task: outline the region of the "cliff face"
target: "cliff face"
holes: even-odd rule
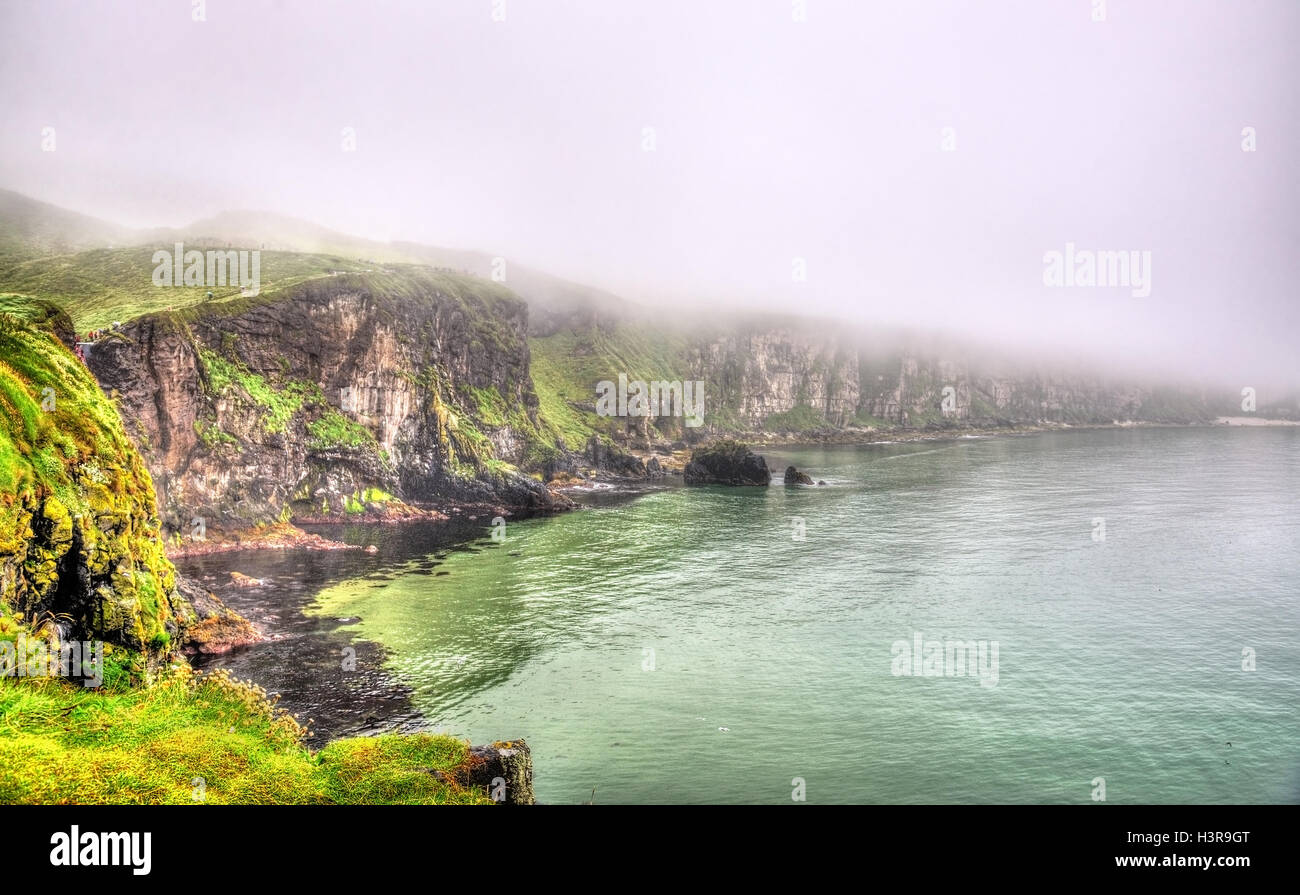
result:
[[[1188,423],[1212,419],[1215,405],[1203,395],[1189,390],[1162,388],[985,358],[958,347],[909,347],[907,338],[847,327],[786,320],[749,320],[726,329],[710,322],[677,322],[670,328],[648,319],[630,319],[599,326],[572,316],[566,329],[532,338],[533,377],[541,399],[543,429],[558,431],[569,451],[563,470],[571,473],[594,467],[622,477],[651,474],[647,451],[684,463],[683,447],[708,437],[736,435],[751,439],[775,436],[851,439],[864,430],[926,429],[1138,422]],[[622,373],[629,379],[703,381],[703,426],[687,427],[680,418],[597,417],[593,397],[599,380],[614,380]]]
[[[750,330],[713,338],[689,349],[685,357],[692,378],[705,381],[706,395],[712,393],[713,407],[724,411],[743,427],[760,430],[769,417],[801,407],[812,408],[829,426],[843,426],[851,421],[859,406],[858,350],[832,337],[808,336],[783,328]]]
[[[759,433],[866,426],[1021,425],[1050,423],[1103,424],[1126,421],[1190,422],[1213,416],[1205,400],[1193,393],[1028,368],[1011,370],[954,356],[901,349],[880,353],[856,346],[852,334],[821,335],[780,327],[708,339],[685,351],[683,375],[706,382],[706,419],[715,427]]]
[[[79,360],[53,335],[0,313],[0,513],[0,617],[0,636],[13,637],[22,626],[33,633],[58,632],[59,639],[98,639],[156,659],[170,652],[174,638],[195,617],[192,609],[176,594],[176,574],[163,552],[150,477],[125,434],[116,411]]]
[[[339,519],[390,512],[404,504],[437,508],[466,503],[531,512],[556,509],[555,498],[539,484],[510,471],[537,439],[537,401],[528,373],[527,318],[524,303],[490,283],[419,268],[397,268],[390,271],[316,279],[272,295],[201,305],[182,312],[142,317],[93,347],[87,361],[106,392],[120,394],[122,414],[155,476],[163,524],[171,533],[221,532],[279,520]]]
[[[949,422],[964,425],[1006,425],[1051,423],[1104,424],[1127,421],[1188,422],[1208,416],[1206,409],[1189,398],[1176,408],[1160,401],[1156,390],[1122,382],[1108,382],[1095,377],[1062,375],[1028,370],[1017,373],[995,372],[959,362],[906,354],[863,369],[861,415],[895,425],[920,426]]]

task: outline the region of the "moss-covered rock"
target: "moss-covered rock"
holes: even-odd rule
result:
[[[175,594],[176,573],[161,544],[152,482],[114,408],[80,360],[54,335],[11,316],[0,314],[0,507],[0,604],[29,622],[57,618],[77,638],[103,640],[143,654],[152,666],[170,650],[172,635],[178,632]]]

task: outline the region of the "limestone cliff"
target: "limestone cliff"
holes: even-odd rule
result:
[[[880,348],[881,339],[845,328],[824,334],[810,328],[778,326],[766,329],[750,329],[701,341],[684,354],[684,376],[704,381],[713,401],[706,414],[725,431],[781,432],[841,429],[854,426],[893,427],[996,426],[1052,424],[1106,424],[1129,421],[1190,423],[1214,416],[1203,396],[1187,390],[1165,389],[1114,378],[991,361],[953,347],[926,350],[909,347],[905,342]]]
[[[549,512],[563,503],[537,482],[513,471],[537,440],[537,401],[529,375],[526,306],[509,292],[488,282],[409,265],[369,273],[320,278],[256,298],[237,298],[139,318],[95,345],[87,361],[106,392],[120,396],[122,414],[148,463],[158,489],[161,519],[170,536],[216,535],[274,521],[333,519],[378,515],[406,505],[444,510],[463,504],[510,512]]]
[[[1200,393],[1186,389],[1165,388],[1091,374],[989,361],[956,348],[921,350],[901,344],[880,350],[866,334],[845,330],[826,335],[805,329],[778,326],[765,330],[750,329],[700,341],[683,354],[684,376],[703,381],[712,401],[705,415],[718,430],[758,433],[832,430],[863,426],[925,428],[953,426],[995,426],[1137,422],[1189,423],[1213,418],[1210,405]]]
[[[689,378],[703,380],[716,408],[744,428],[762,430],[768,418],[801,407],[811,408],[829,427],[849,424],[859,407],[858,352],[855,346],[835,336],[799,332],[779,326],[770,329],[746,328],[702,341],[685,352]]]
[[[807,320],[752,317],[731,325],[676,319],[669,325],[642,317],[595,324],[571,316],[568,327],[532,339],[532,374],[541,401],[543,430],[556,432],[566,451],[546,468],[575,475],[594,470],[622,478],[650,474],[651,454],[671,465],[684,465],[686,447],[707,438],[736,435],[757,441],[773,437],[850,440],[885,431],[1129,423],[1196,423],[1214,418],[1218,400],[1188,388],[1161,387],[1050,365],[1016,363],[962,346],[918,342],[906,335]],[[690,428],[680,417],[598,417],[593,397],[598,382],[623,375],[628,379],[702,382],[704,425]]]

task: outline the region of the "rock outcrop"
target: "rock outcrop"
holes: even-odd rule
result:
[[[851,341],[840,336],[827,336],[775,323],[771,326],[743,325],[737,331],[707,339],[686,351],[687,370],[679,375],[704,381],[713,403],[706,411],[724,409],[744,427],[752,431],[779,428],[783,422],[779,416],[799,408],[811,408],[827,428],[849,424],[859,407],[858,351]]]
[[[382,518],[389,508],[411,505],[440,509],[478,507],[497,513],[544,513],[566,508],[567,500],[512,470],[539,441],[536,398],[529,375],[526,306],[509,292],[490,283],[419,267],[403,267],[373,274],[321,278],[253,299],[235,299],[137,319],[97,344],[88,361],[104,390],[119,397],[122,413],[154,476],[164,528],[173,537],[212,536],[288,519]]]
[[[1121,421],[1190,423],[1214,417],[1204,396],[1192,391],[1157,387],[1098,376],[988,359],[954,346],[912,348],[900,333],[894,344],[879,336],[844,328],[831,337],[809,328],[775,322],[767,329],[751,323],[736,333],[707,338],[684,351],[682,376],[704,381],[710,398],[705,417],[714,432],[828,435],[848,427],[907,428],[930,429],[1055,424],[1108,424]]]
[[[234,648],[263,640],[263,635],[245,618],[227,607],[213,594],[197,582],[177,576],[177,592],[184,600],[178,619],[181,634],[180,645],[184,653],[209,655],[225,653]]]
[[[771,474],[763,457],[756,455],[744,444],[733,440],[721,440],[694,451],[684,471],[684,477],[686,485],[701,485],[716,484],[736,486],[751,485],[768,485],[771,480]]]
[[[786,468],[783,480],[785,485],[794,485],[798,484],[807,485],[813,485],[814,481],[809,475],[798,470],[795,466],[791,465]]]
[[[522,805],[535,805],[531,751],[526,742],[521,739],[507,742],[499,742],[488,745],[471,747],[465,761],[451,772],[434,771],[438,778],[462,788],[478,786],[484,787],[492,798],[501,804]]]
[[[57,325],[45,331],[0,314],[0,472],[0,608],[30,630],[52,631],[61,639],[98,640],[143,656],[146,671],[176,651],[191,624],[220,614],[233,624],[236,617],[213,602],[196,611],[179,591],[176,572],[165,554],[150,476],[126,434],[117,413],[80,360],[62,344]]]

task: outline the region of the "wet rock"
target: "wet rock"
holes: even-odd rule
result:
[[[815,483],[808,474],[799,471],[795,466],[791,465],[786,468],[784,475],[784,484],[789,485],[795,484],[812,485]]]
[[[245,588],[266,586],[266,580],[262,579],[254,578],[238,572],[233,571],[229,573],[233,584],[238,587]]]
[[[523,739],[472,747],[467,758],[461,765],[449,772],[434,772],[438,779],[465,788],[480,786],[485,788],[492,797],[502,804],[523,805],[535,804],[533,785],[533,768],[530,749]]]
[[[611,442],[604,441],[594,434],[588,441],[584,457],[593,468],[607,471],[615,475],[628,478],[646,478],[648,473],[646,464],[642,460]]]
[[[176,588],[178,639],[183,650],[189,654],[222,654],[234,648],[263,640],[263,636],[247,619],[230,609],[217,597],[197,582],[178,576]]]
[[[736,486],[749,485],[768,485],[771,480],[771,474],[763,457],[756,455],[743,443],[731,440],[721,440],[694,451],[684,473],[686,485],[720,484]]]

